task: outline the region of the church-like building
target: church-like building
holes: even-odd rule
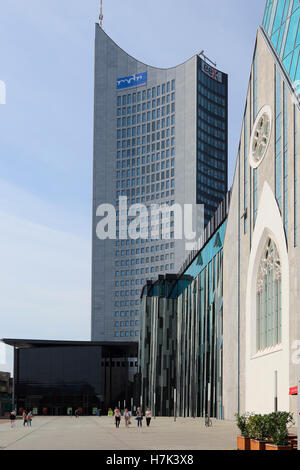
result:
[[[220,213],[213,217],[203,239],[202,248],[187,264],[184,270],[174,279],[162,278],[155,283],[148,283],[142,294],[142,328],[140,346],[140,375],[144,400],[162,414],[177,412],[184,416],[203,416],[207,413],[218,418],[233,419],[236,412],[268,413],[274,410],[292,411],[296,416],[300,329],[300,103],[300,1],[267,0],[263,24],[258,29],[251,70],[233,185]]]

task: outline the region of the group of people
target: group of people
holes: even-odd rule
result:
[[[26,425],[31,427],[32,420],[33,416],[32,412],[30,411],[27,413],[24,409],[23,414],[23,426],[27,426]]]
[[[121,422],[122,416],[121,412],[119,408],[115,408],[114,413],[111,408],[108,411],[108,416],[114,416],[114,417],[116,428],[119,428]],[[127,429],[130,424],[131,424],[131,420],[132,416],[130,411],[126,408],[124,411],[123,416],[125,422],[125,426]],[[137,413],[135,418],[137,421],[137,425],[138,427],[142,427],[143,415],[142,411],[140,407],[137,408]],[[150,425],[151,420],[152,416],[150,408],[147,408],[146,413],[145,411],[146,424],[148,428]]]
[[[80,414],[81,416],[82,410],[79,408],[77,408],[76,410],[75,408],[74,415],[77,418],[79,418]],[[73,411],[71,407],[68,411],[68,415],[71,417],[73,417]]]
[[[22,416],[23,420],[23,426],[31,426],[33,415],[31,411],[30,410],[27,414],[26,410],[23,410]],[[10,419],[11,427],[12,429],[15,425],[15,421],[17,416],[17,412],[16,411],[12,411],[10,414]]]

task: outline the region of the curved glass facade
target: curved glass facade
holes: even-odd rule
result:
[[[218,418],[223,418],[222,397],[223,332],[223,244],[227,221],[216,219],[211,221],[213,227],[219,227],[215,232],[208,233],[201,250],[180,276],[169,275],[160,277],[155,283],[149,281],[143,290],[141,309],[142,324],[139,348],[139,371],[141,383],[141,392],[145,406],[149,406],[157,416],[172,416],[176,408],[177,416],[192,417],[203,417],[207,415]],[[223,208],[223,217],[227,216],[229,197]]]
[[[267,0],[263,23],[263,26],[269,37],[282,63],[292,82],[300,81],[300,30],[299,26],[300,22],[300,5],[298,0]],[[299,88],[299,82],[296,87]]]

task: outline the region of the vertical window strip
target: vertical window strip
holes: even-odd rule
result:
[[[278,5],[276,12],[276,14],[274,20],[273,28],[273,32],[277,32],[276,36],[278,36],[279,32],[279,29],[282,22],[284,8],[285,6],[286,0],[279,0]]]
[[[241,309],[241,292],[240,288],[241,270],[241,261],[240,263],[241,258],[240,254],[241,250],[241,143],[240,143],[238,155],[238,215],[238,222],[237,220],[238,226],[238,293],[237,291],[238,299],[238,326],[237,324],[238,330],[238,363],[237,367],[238,371],[238,411],[240,414],[240,366],[241,362],[240,343],[241,317],[240,313]]]
[[[257,78],[257,51],[256,49],[255,54],[253,68],[253,122],[255,121],[257,114],[257,89],[258,85]]]
[[[258,108],[257,107],[257,92],[258,88],[257,73],[257,51],[256,49],[255,53],[253,69],[253,122],[255,122],[257,115]],[[253,175],[253,226],[255,226],[256,218],[257,218],[258,202],[257,192],[258,178],[258,170],[254,168]]]
[[[258,208],[258,201],[257,194],[258,180],[257,169],[254,169],[253,174],[253,225],[255,226],[257,216]]]
[[[273,0],[268,0],[268,4],[267,4],[265,16],[264,25],[265,30],[268,31],[269,24],[270,18],[271,13],[273,4]]]
[[[283,140],[284,151],[283,158],[283,182],[284,204],[284,213],[283,215],[284,219],[284,223],[285,233],[288,241],[288,124],[287,101],[287,91],[286,86],[283,82],[283,127],[284,125]]]
[[[260,333],[261,331],[261,294],[259,291],[257,294],[257,304],[256,308],[257,310],[257,314],[256,321],[257,319],[256,330],[256,347],[257,351],[260,351],[261,349]]]
[[[250,228],[249,234],[250,234],[249,240],[250,244],[250,249],[251,251],[252,239],[252,230],[253,224],[252,226],[253,204],[253,172],[251,167],[248,168],[249,178],[249,209],[247,212],[249,215],[249,219],[248,224]],[[250,79],[250,89],[249,116],[247,134],[251,135],[253,124],[252,115],[253,117],[253,74],[252,72]],[[247,152],[247,163],[248,161],[248,150]],[[247,145],[248,147],[248,142]]]
[[[263,252],[259,268],[257,283],[256,310],[256,351],[258,352],[277,345],[281,343],[281,331],[282,327],[281,314],[281,271],[279,255],[276,245],[269,239]]]
[[[292,1],[291,1],[289,9],[288,17],[286,21],[285,22],[284,27],[282,40],[280,46],[280,51],[278,46],[278,49],[280,58],[283,59],[283,56],[285,48],[287,38],[288,30],[289,32],[290,18],[292,5]]]
[[[246,235],[248,228],[248,217],[247,213],[248,203],[247,193],[248,189],[248,121],[247,117],[248,109],[248,105],[246,108],[244,122],[244,209],[245,213],[244,218],[244,232]]]
[[[270,0],[267,0],[265,8],[263,22],[263,26],[266,27],[267,18],[269,9]]]
[[[298,152],[297,129],[297,113],[298,113],[296,105],[294,105],[294,246],[297,247],[298,245],[298,214],[297,210],[298,204],[298,179],[297,174],[298,156]]]
[[[267,31],[269,36],[271,36],[274,24],[275,17],[277,9],[278,0],[273,0],[273,3],[271,9],[270,20],[269,22]]]
[[[268,348],[271,346],[271,338],[272,318],[272,313],[273,315],[272,308],[272,290],[273,272],[272,272],[269,267],[267,274],[267,321],[266,340],[266,344]]]
[[[280,72],[275,65],[275,113],[276,117],[275,124],[275,189],[276,199],[281,212],[282,212],[282,82]]]
[[[268,10],[266,20],[266,30],[268,30],[270,19],[273,7],[273,0],[269,0]]]

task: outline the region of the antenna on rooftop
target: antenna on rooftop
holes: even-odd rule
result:
[[[102,29],[103,17],[104,19],[103,12],[103,0],[100,0],[100,8],[99,23],[99,24]]]
[[[202,50],[198,55],[203,57],[205,61],[208,61],[215,67],[218,65],[210,59],[204,54],[204,50]]]

